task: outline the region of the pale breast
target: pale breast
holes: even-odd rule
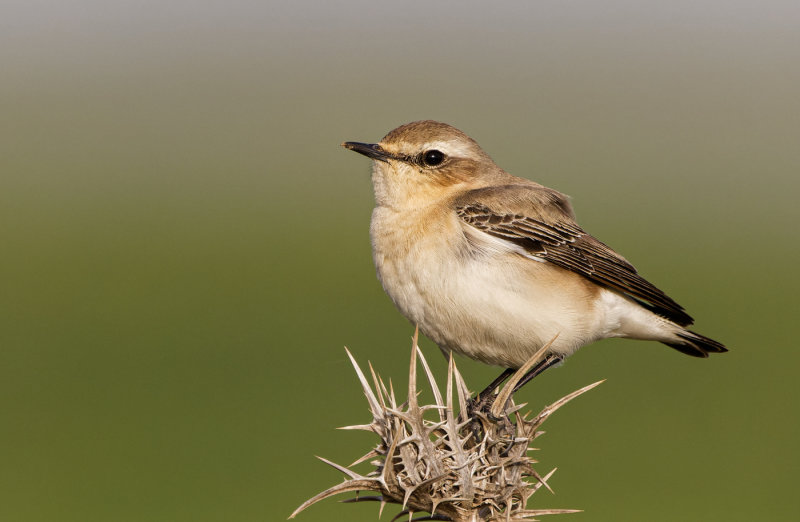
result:
[[[404,315],[440,346],[487,363],[510,367],[520,366],[542,345],[558,334],[552,351],[567,354],[596,339],[599,319],[591,305],[591,289],[582,278],[546,263],[531,260],[497,242],[480,243],[466,234],[462,224],[455,215],[427,214],[423,211],[398,213],[380,206],[374,210],[371,230],[373,253],[379,278],[386,292]]]
[[[378,207],[374,210],[371,226],[371,236],[374,260],[379,278],[384,288],[401,312],[414,323],[421,324],[431,313],[431,306],[439,307],[438,296],[442,295],[442,286],[446,274],[455,268],[462,243],[455,221],[439,219],[435,212],[417,211],[399,212],[383,207]]]

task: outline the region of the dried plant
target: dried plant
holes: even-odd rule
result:
[[[401,504],[402,510],[393,520],[419,512],[430,514],[413,520],[445,520],[454,522],[503,521],[529,521],[540,515],[574,513],[581,510],[555,509],[526,509],[527,500],[543,486],[552,492],[547,482],[556,469],[542,476],[532,466],[538,462],[529,456],[531,442],[543,433],[538,427],[556,410],[572,399],[599,385],[600,381],[569,394],[544,409],[533,419],[519,413],[524,404],[516,406],[511,395],[515,384],[545,353],[549,345],[545,346],[522,368],[515,373],[503,389],[494,396],[490,410],[475,408],[468,390],[451,356],[444,398],[417,343],[416,333],[412,348],[407,401],[398,405],[391,382],[388,389],[370,364],[372,387],[351,354],[347,352],[361,383],[373,416],[371,424],[342,427],[376,433],[381,440],[375,448],[349,466],[351,467],[370,459],[375,469],[365,476],[320,457],[322,461],[350,477],[342,483],[318,494],[301,505],[289,518],[293,517],[316,502],[341,493],[356,492],[356,497],[345,502],[379,501],[381,514],[386,503]],[[421,362],[436,403],[424,406],[418,404],[417,378],[417,356]],[[458,405],[458,415],[453,400],[454,384]],[[433,419],[425,419],[425,413],[433,410]],[[357,492],[371,492],[367,497]]]

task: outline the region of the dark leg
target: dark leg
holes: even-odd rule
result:
[[[563,356],[554,354],[550,354],[530,370],[517,384],[514,388],[513,393],[517,392],[521,388],[531,380],[549,368],[557,364],[563,360]]]
[[[507,399],[507,403],[503,406],[505,410],[508,406],[508,403],[512,400],[513,394],[538,375],[563,360],[563,356],[553,354],[549,354],[543,360],[538,363],[525,374],[514,387]],[[502,420],[502,418],[496,418],[492,411],[488,411],[489,418],[496,421]]]
[[[478,401],[483,397],[487,397],[493,394],[494,391],[507,379],[516,371],[509,368],[506,369],[496,378],[482,391],[476,396],[476,401]]]
[[[470,402],[470,411],[481,411],[487,408],[491,402],[490,399],[493,395],[494,391],[507,379],[516,372],[512,369],[506,369]],[[557,364],[563,360],[562,356],[555,354],[549,354],[541,361],[524,375],[514,387],[512,394],[515,393],[534,378],[549,368]]]
[[[492,402],[495,390],[516,371],[512,369],[505,369],[502,373],[489,384],[484,390],[477,394],[474,398],[470,399],[467,405],[467,415],[472,416],[473,412],[480,411],[488,411],[488,408]]]

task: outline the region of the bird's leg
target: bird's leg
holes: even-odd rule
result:
[[[466,406],[466,410],[461,412],[459,416],[459,422],[468,421],[467,429],[474,434],[473,443],[477,444],[483,439],[485,431],[483,424],[487,417],[491,415],[490,410],[495,398],[495,392],[498,387],[513,374],[515,370],[509,368],[505,370],[487,386],[473,398],[469,399]]]
[[[549,368],[563,361],[564,357],[557,354],[549,354],[540,362],[530,370],[528,372],[515,386],[512,394],[515,393],[531,380]]]
[[[503,382],[516,372],[512,369],[506,369],[482,391],[467,403],[466,419],[462,413],[461,420],[470,420],[469,428],[474,432],[476,441],[481,439],[483,433],[479,414],[485,415],[489,422],[503,422],[509,425],[507,429],[511,430],[511,422],[506,415],[498,418],[490,411],[496,399],[495,391]],[[549,354],[532,368],[517,382],[508,398],[508,402],[519,389],[547,369],[563,361],[564,357],[556,354]],[[507,403],[503,410],[507,409]]]
[[[532,368],[517,382],[508,398],[507,402],[504,406],[503,411],[506,411],[514,393],[515,393],[535,377],[543,372],[547,369],[563,361],[564,357],[557,354],[550,354]],[[491,411],[491,404],[488,410],[489,419],[495,421],[500,421],[501,419],[496,417]]]
[[[482,391],[469,401],[467,409],[470,416],[477,411],[488,411],[488,408],[491,404],[490,398],[494,396],[494,391],[507,379],[514,373],[513,369],[507,368]]]
[[[512,369],[506,369],[482,391],[476,397],[470,401],[469,408],[470,413],[476,411],[488,411],[492,401],[488,400],[494,395],[494,391],[507,379],[516,371]],[[555,354],[549,354],[526,373],[514,387],[512,394],[515,393],[531,380],[549,368],[563,361],[563,356]]]

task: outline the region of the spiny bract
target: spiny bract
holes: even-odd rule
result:
[[[495,398],[489,415],[476,411],[467,416],[470,394],[451,356],[444,399],[414,336],[412,351],[407,402],[398,405],[390,382],[389,390],[370,364],[373,389],[351,354],[347,352],[361,383],[373,416],[371,424],[342,427],[376,433],[381,440],[375,448],[349,466],[371,459],[376,469],[364,476],[320,457],[322,461],[347,475],[349,479],[311,498],[292,513],[291,518],[318,501],[344,492],[370,492],[374,495],[356,497],[347,502],[376,501],[381,502],[381,513],[386,502],[400,504],[403,510],[398,516],[422,512],[431,514],[414,520],[448,520],[453,522],[482,521],[531,521],[538,515],[574,513],[580,510],[552,509],[526,510],[527,499],[542,487],[549,489],[547,481],[556,469],[542,476],[532,467],[537,461],[528,455],[530,443],[544,432],[537,429],[556,410],[570,400],[598,385],[601,381],[578,390],[557,401],[532,418],[520,414],[510,395],[515,383],[544,355],[548,346],[543,347],[511,380]],[[417,356],[421,361],[436,403],[420,406],[417,400]],[[454,382],[458,405],[461,415],[457,415],[453,400]],[[436,411],[433,420],[423,417],[428,410]]]

